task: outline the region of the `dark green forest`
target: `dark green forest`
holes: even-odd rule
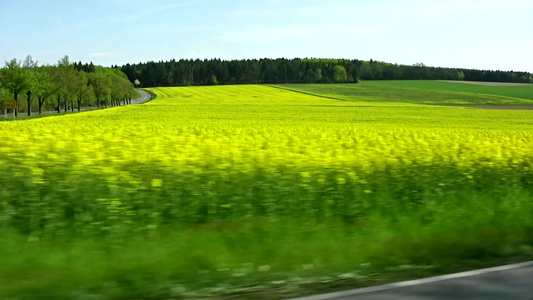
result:
[[[187,59],[131,64],[113,67],[124,72],[131,81],[139,80],[141,87],[206,85],[229,84],[272,84],[295,83],[356,83],[360,80],[455,80],[501,82],[533,83],[533,74],[525,72],[482,70],[432,67],[421,64],[409,65],[400,65],[370,60],[370,61],[339,59],[268,59],[227,60],[215,59],[195,60]]]

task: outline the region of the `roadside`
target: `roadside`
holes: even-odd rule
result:
[[[533,275],[533,261],[515,264],[458,273],[421,279],[395,283],[340,292],[296,298],[291,300],[350,300],[354,299],[361,300],[396,299],[433,299],[437,300],[454,299],[459,300],[474,299],[495,300],[502,299],[531,300],[533,296],[533,286],[531,282]]]
[[[132,104],[139,104],[144,103],[149,101],[153,98],[151,94],[141,89],[135,89],[141,96],[140,98],[133,100],[132,99]]]
[[[79,111],[76,109],[67,111],[63,111],[59,113],[54,110],[46,110],[41,114],[33,112],[31,117],[27,116],[27,113],[19,112],[19,117],[15,118],[12,113],[8,113],[8,114],[4,116],[0,115],[0,122],[3,121],[22,120],[43,118],[45,117],[60,116],[69,114],[80,113],[95,110],[99,108],[91,106],[89,107],[84,107]],[[140,97],[136,99],[131,101],[131,105],[136,104],[140,104],[145,103],[153,99],[153,96],[149,93],[141,89],[134,89],[139,93]]]

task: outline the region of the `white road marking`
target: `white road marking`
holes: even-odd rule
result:
[[[289,299],[292,300],[322,300],[338,298],[371,293],[391,290],[399,288],[419,285],[437,282],[481,275],[491,273],[533,266],[533,261],[520,263],[501,266],[458,273],[438,276],[401,282],[382,285],[378,286],[362,288],[339,292],[304,297]]]

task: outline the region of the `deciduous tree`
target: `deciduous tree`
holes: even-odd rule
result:
[[[0,76],[0,84],[12,94],[13,94],[16,106],[15,109],[15,116],[18,116],[18,98],[20,93],[24,93],[29,85],[29,81],[28,76],[26,70],[21,67],[21,62],[14,58],[11,60],[5,62],[5,68],[1,70],[2,72],[2,76]]]
[[[100,108],[104,105],[103,101],[109,97],[111,91],[110,84],[109,80],[102,71],[97,70],[95,73],[89,73],[89,83],[92,87],[96,100],[97,107]]]
[[[57,73],[54,67],[48,66],[44,66],[35,69],[34,76],[34,84],[35,82],[34,92],[37,96],[38,102],[38,108],[39,114],[42,114],[42,110],[43,106],[49,98],[57,92],[61,88],[60,83],[56,79]]]
[[[31,107],[33,100],[33,92],[37,87],[37,83],[35,74],[34,69],[38,66],[38,62],[33,59],[31,55],[27,55],[27,56],[23,63],[23,67],[26,73],[26,78],[27,84],[26,89],[27,111],[27,115],[31,117],[32,111]]]
[[[90,97],[93,93],[92,88],[88,83],[88,74],[83,71],[76,71],[73,81],[74,93],[75,99],[76,97],[77,107],[78,111],[81,111],[81,107],[83,100],[84,100]],[[70,106],[74,107],[73,102]]]
[[[57,69],[58,74],[56,78],[60,87],[56,93],[58,101],[58,105],[57,110],[59,114],[60,111],[61,99],[63,99],[64,106],[64,110],[67,111],[67,104],[69,100],[71,101],[75,97],[74,93],[75,77],[76,71],[74,67],[70,62],[68,56],[66,55],[58,61]]]
[[[346,70],[343,66],[337,65],[334,68],[334,82],[339,83],[343,83],[347,82],[347,74]]]

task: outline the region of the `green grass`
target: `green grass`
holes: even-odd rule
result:
[[[531,258],[533,254],[533,144],[531,111],[486,110],[390,102],[384,86],[382,102],[342,101],[263,86],[220,86],[151,89],[159,97],[148,103],[25,121],[0,123],[0,285],[0,299],[175,299],[209,296],[215,299],[255,298],[278,299],[325,290],[363,286]]]
[[[507,97],[526,99],[533,100],[533,84],[523,85],[516,85],[502,86],[498,85],[494,86],[481,85],[477,84],[467,84],[459,82],[449,82],[425,80],[411,81],[383,81],[379,82],[375,81],[371,82],[364,82],[364,84],[376,84],[380,86],[403,87],[408,87],[424,89],[435,90],[458,92],[472,93],[476,94],[495,95]]]
[[[356,226],[344,224],[300,224],[290,220],[268,225],[260,222],[222,223],[215,226],[201,226],[196,229],[160,230],[150,234],[118,238],[83,239],[71,239],[67,241],[31,241],[3,234],[0,253],[4,258],[0,264],[2,272],[0,295],[14,299],[65,299],[98,297],[102,299],[145,299],[194,298],[198,296],[210,296],[216,299],[260,298],[275,299],[343,288],[361,287],[398,280],[415,278],[488,266],[532,257],[531,240],[524,231],[521,214],[514,226],[504,229],[501,225],[513,223],[511,216],[495,224],[478,221],[484,217],[479,214],[467,229],[449,223],[430,226],[403,221],[384,227],[382,222]]]
[[[472,105],[529,106],[533,105],[533,87],[514,86],[510,87],[496,87],[474,86],[466,84],[431,81],[363,81],[358,84],[297,84],[277,85],[280,87],[308,94],[348,101],[360,101],[376,103],[405,103],[443,105]]]

